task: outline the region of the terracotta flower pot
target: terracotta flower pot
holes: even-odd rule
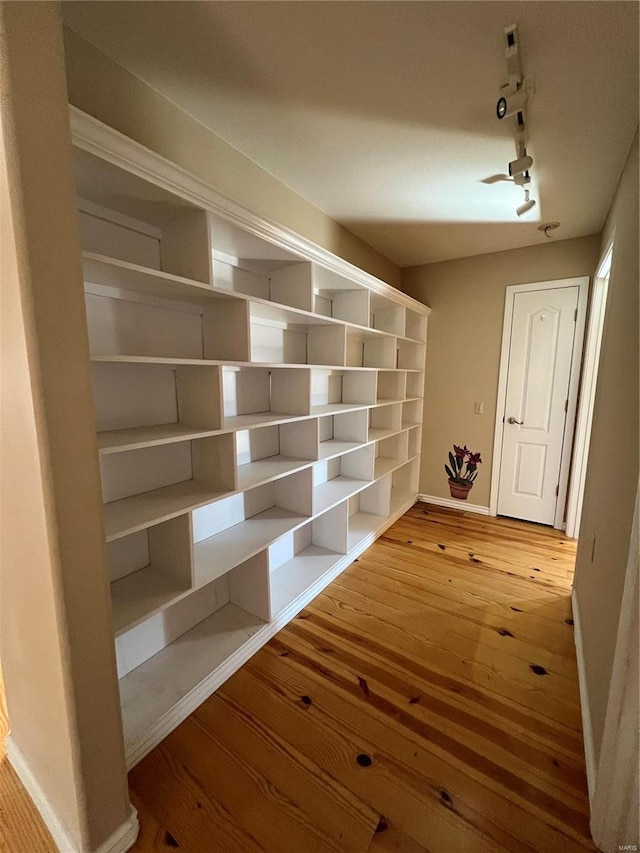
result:
[[[451,496],[456,499],[467,500],[468,494],[472,487],[473,483],[467,485],[463,485],[456,483],[451,480],[448,480],[450,489]]]

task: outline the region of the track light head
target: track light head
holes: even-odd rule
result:
[[[530,200],[529,190],[525,188],[525,200],[523,204],[519,206],[516,210],[518,217],[520,217],[529,212],[536,204],[535,200]]]
[[[528,171],[533,166],[533,159],[525,154],[513,161],[509,162],[508,167],[509,176],[514,176],[522,174]]]
[[[497,118],[501,120],[507,117],[515,115],[524,112],[528,98],[528,92],[523,80],[523,84],[515,91],[509,91],[509,87],[503,87],[501,91],[502,93],[496,104],[496,112]]]

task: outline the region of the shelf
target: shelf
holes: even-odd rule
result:
[[[412,505],[416,501],[417,497],[415,493],[407,490],[396,488],[391,488],[391,501],[390,514],[391,516],[410,504]]]
[[[199,303],[212,299],[224,299],[234,298],[234,294],[224,290],[216,289],[204,283],[126,261],[90,252],[83,251],[82,262],[85,282],[122,289],[175,301]]]
[[[218,434],[221,430],[200,430],[180,424],[176,423],[117,430],[110,430],[97,433],[98,448],[101,455],[161,444],[165,444],[196,439]]]
[[[401,460],[384,457],[379,457],[375,459],[374,480],[377,480],[392,472],[406,464],[407,460],[405,459]]]
[[[277,424],[306,419],[310,415],[280,414],[275,414],[271,412],[264,412],[239,415],[223,417],[223,427],[224,431],[234,431]]]
[[[404,428],[398,429],[369,428],[368,435],[368,441],[379,441],[392,436],[396,435],[404,430]]]
[[[283,476],[313,464],[312,460],[276,455],[240,465],[237,469],[238,490],[242,491]]]
[[[119,683],[122,709],[125,744],[129,755],[133,747],[139,748],[144,739],[176,705],[224,665],[229,666],[229,659],[266,625],[264,621],[232,604],[227,604],[174,641],[121,679]]]
[[[271,600],[271,607],[272,619],[278,615],[336,565],[344,555],[328,550],[317,545],[311,544],[293,558],[273,571],[270,576]]]
[[[366,366],[314,364],[300,363],[219,360],[131,355],[113,355],[95,354],[90,357],[93,362],[144,364],[187,365],[240,367],[251,367],[271,369],[280,368],[310,370],[341,370],[369,372],[377,372],[382,369],[386,372],[396,371],[402,373],[415,373],[422,372],[421,370],[406,368],[379,368]]]
[[[371,481],[366,481],[342,476],[338,476],[314,488],[313,493],[313,508],[314,516],[324,512],[337,504],[358,493],[371,484]]]
[[[384,523],[386,517],[360,511],[349,517],[348,528],[348,544],[349,552],[356,548],[368,537],[375,534]]]
[[[310,406],[310,414],[313,416],[319,417],[361,410],[370,408],[375,404],[360,404],[338,403],[333,403],[329,404]]]
[[[165,575],[151,564],[111,584],[111,594],[114,631],[117,636],[187,594],[190,590],[180,585],[176,578],[172,578]]]
[[[400,403],[407,402],[407,398],[402,397],[398,398],[378,398],[375,405],[387,405],[396,404]]]
[[[324,460],[339,456],[362,447],[367,442],[348,442],[331,439],[326,441],[320,442],[318,452],[318,460]]]
[[[217,491],[212,487],[194,480],[182,482],[108,503],[104,505],[105,519],[105,528],[107,541],[111,541],[184,513],[199,506],[218,500],[230,493]]]
[[[308,518],[278,507],[272,507],[264,512],[197,543],[194,547],[194,571],[198,586],[202,586],[227,572],[265,548],[274,541],[283,535],[308,521]]]

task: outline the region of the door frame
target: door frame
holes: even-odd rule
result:
[[[559,491],[557,500],[553,528],[564,529],[564,513],[567,496],[576,414],[586,315],[589,291],[589,275],[571,278],[507,286],[506,291],[495,422],[490,494],[489,515],[497,516],[498,492],[504,429],[504,411],[506,403],[507,380],[511,345],[511,328],[516,294],[525,292],[573,287],[579,287],[576,325],[572,355],[568,395],[568,406],[563,441],[559,480]]]
[[[578,538],[581,517],[592,420],[593,415],[600,349],[605,323],[609,279],[613,257],[614,241],[613,236],[609,241],[597,267],[592,286],[585,345],[574,441],[574,449],[568,493],[566,519],[566,535],[572,538]]]

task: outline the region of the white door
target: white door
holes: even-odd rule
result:
[[[499,514],[546,524],[554,524],[558,497],[563,445],[565,434],[579,292],[578,285],[515,293],[512,318],[497,509]]]

